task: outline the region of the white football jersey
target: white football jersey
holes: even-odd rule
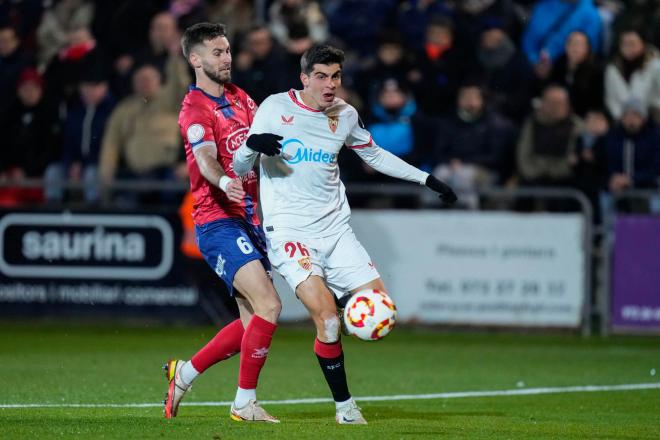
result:
[[[284,137],[281,141],[284,156],[267,157],[261,154],[260,165],[260,198],[262,205],[264,229],[269,236],[289,235],[293,233],[302,237],[324,237],[336,234],[348,228],[350,209],[346,199],[345,188],[341,180],[337,161],[338,155],[343,146],[355,149],[366,148],[372,145],[371,134],[363,128],[355,108],[338,99],[330,110],[324,112],[308,107],[303,103],[298,91],[291,91],[270,96],[260,105],[248,134],[274,133]]]

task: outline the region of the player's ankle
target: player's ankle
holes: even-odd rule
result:
[[[190,386],[200,373],[196,370],[191,361],[190,360],[185,362],[180,371],[180,379],[186,386]]]
[[[248,404],[250,400],[256,400],[256,389],[245,389],[238,386],[236,396],[234,402],[234,408],[243,408]]]

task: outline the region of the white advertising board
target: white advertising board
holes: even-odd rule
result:
[[[399,320],[432,324],[522,326],[527,327],[576,327],[580,325],[584,294],[584,254],[582,242],[583,220],[578,214],[522,214],[503,212],[412,211],[393,210],[359,210],[353,212],[351,224],[357,237],[370,254],[399,310]],[[306,317],[306,312],[285,283],[276,278],[276,284],[283,300],[282,320],[294,320]]]

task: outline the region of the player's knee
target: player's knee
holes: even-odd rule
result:
[[[337,315],[332,315],[323,318],[323,330],[324,342],[329,343],[334,343],[338,341],[340,336],[340,321]]]
[[[282,308],[280,300],[277,295],[274,295],[263,298],[256,303],[253,307],[256,314],[271,322],[277,322]]]
[[[273,298],[269,298],[267,302],[264,305],[265,309],[265,313],[275,321],[278,319],[282,308],[281,303],[279,298],[276,294]]]

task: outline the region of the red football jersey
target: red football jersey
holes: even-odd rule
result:
[[[243,185],[246,195],[241,203],[232,202],[221,189],[209,182],[202,176],[192,151],[202,146],[210,145],[216,147],[218,160],[225,173],[232,178],[237,177],[233,170],[233,155],[245,139],[257,108],[256,103],[240,88],[232,84],[225,84],[224,93],[221,97],[211,96],[195,86],[191,86],[183,101],[179,117],[179,125],[184,141],[192,193],[194,198],[193,217],[195,224],[200,225],[222,218],[242,218],[254,225],[260,224],[257,214],[258,193],[257,174],[253,171],[243,178]]]

